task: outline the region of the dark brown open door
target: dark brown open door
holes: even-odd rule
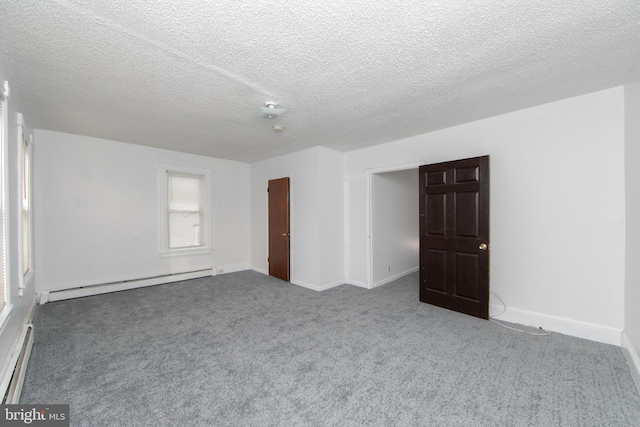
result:
[[[289,231],[289,177],[272,180],[268,181],[268,210],[269,232],[269,257],[268,259],[270,275],[286,281],[290,281],[290,270],[289,266],[290,260]]]
[[[420,301],[482,318],[488,319],[489,283],[489,156],[480,157],[423,166],[420,167]]]

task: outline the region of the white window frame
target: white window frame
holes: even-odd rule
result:
[[[2,179],[0,187],[0,195],[4,217],[3,225],[4,239],[4,247],[2,252],[4,256],[4,283],[0,283],[1,291],[4,297],[4,305],[0,311],[0,332],[4,329],[10,316],[13,305],[11,302],[11,292],[9,284],[9,263],[10,254],[8,250],[8,226],[9,220],[8,197],[7,187],[8,179],[8,162],[7,155],[8,151],[7,147],[8,137],[8,110],[9,86],[7,81],[4,81],[3,85],[0,89],[0,103],[2,103],[2,113],[0,117],[1,122],[0,145],[2,163],[0,167],[2,175]]]
[[[33,264],[33,208],[32,184],[33,180],[33,162],[32,137],[26,135],[25,123],[22,114],[17,113],[18,137],[18,145],[19,149],[18,158],[18,171],[20,182],[20,198],[19,196],[20,212],[18,218],[18,230],[20,230],[19,245],[19,263],[20,279],[19,288],[24,289],[31,279],[34,271]],[[24,178],[24,160],[25,148],[26,148],[29,162],[28,169],[29,176],[26,183],[29,187],[26,192],[28,199],[27,201],[29,210],[28,214],[29,236],[28,271],[24,271],[25,268],[23,258],[24,245],[23,234],[23,209],[25,185]]]
[[[160,164],[158,168],[158,230],[159,256],[166,257],[209,254],[212,252],[211,247],[211,226],[210,222],[211,212],[210,208],[211,190],[211,174],[210,170],[174,165],[164,164]],[[169,248],[168,200],[168,185],[167,172],[173,172],[181,174],[203,176],[204,180],[203,198],[202,239],[202,246],[182,248]]]

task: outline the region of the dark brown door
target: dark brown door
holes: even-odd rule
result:
[[[268,181],[268,210],[269,232],[269,257],[268,259],[270,275],[286,281],[290,281],[290,270],[289,266],[290,260],[289,231],[289,178],[288,177]]]
[[[488,319],[489,283],[489,156],[479,157],[424,166],[420,166],[420,301],[482,318]]]

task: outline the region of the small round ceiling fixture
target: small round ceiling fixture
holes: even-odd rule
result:
[[[274,131],[280,133],[284,131],[284,127],[282,125],[278,124],[276,126],[275,124],[272,128]]]

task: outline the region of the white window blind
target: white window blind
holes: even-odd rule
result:
[[[30,261],[31,257],[30,252],[30,237],[31,233],[30,230],[31,226],[30,213],[30,163],[29,144],[23,132],[22,143],[22,265],[23,275],[27,275],[30,270]]]
[[[201,247],[205,245],[203,241],[204,225],[203,217],[204,213],[204,193],[205,181],[204,176],[187,174],[167,170],[167,209],[168,243],[169,249]]]
[[[0,291],[0,311],[5,307],[7,300],[7,291],[5,239],[5,223],[6,213],[5,193],[4,170],[5,144],[5,126],[6,120],[5,116],[6,110],[6,97],[4,92],[0,89],[0,285],[2,289]]]

